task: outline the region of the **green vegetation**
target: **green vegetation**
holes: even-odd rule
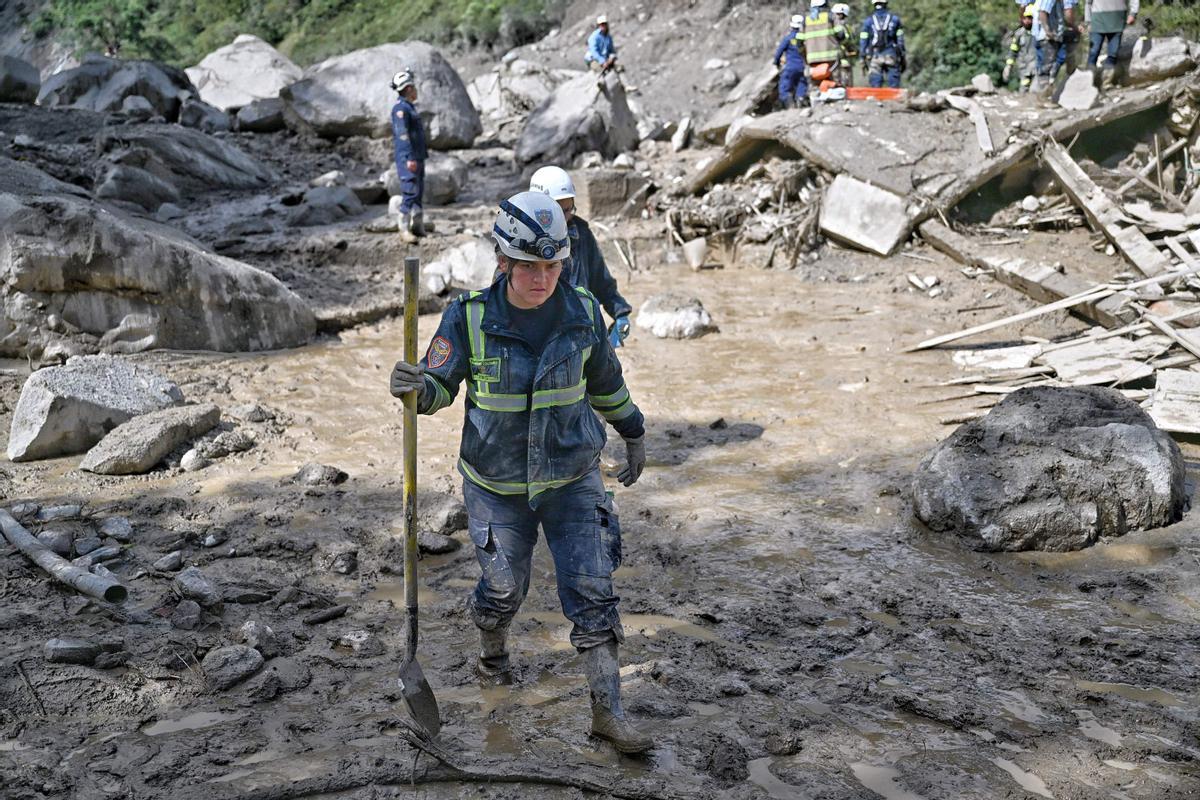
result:
[[[385,42],[416,38],[440,44],[451,43],[488,48],[498,53],[540,37],[561,19],[567,0],[289,0],[50,0],[44,13],[34,23],[35,33],[65,36],[81,50],[101,50],[116,44],[122,57],[148,57],[182,66],[189,66],[241,33],[252,33],[272,43],[303,66],[339,53]],[[998,77],[1003,62],[1002,39],[1019,24],[1020,8],[1011,0],[896,0],[890,5],[904,20],[909,49],[908,86],[927,89],[963,84],[980,71]],[[1178,32],[1200,41],[1200,7],[1188,0],[1144,0],[1140,19],[1153,19],[1155,34]],[[850,4],[860,22],[872,7],[870,0],[856,0]]]

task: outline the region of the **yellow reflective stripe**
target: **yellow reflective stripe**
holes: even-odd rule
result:
[[[485,340],[482,329],[483,304],[478,302],[466,302],[466,307],[472,356],[477,359],[485,358]]]
[[[468,398],[479,408],[487,411],[504,412],[524,412],[528,406],[528,397],[523,394],[495,394],[477,391],[473,386],[468,386]]]
[[[617,406],[629,399],[630,395],[626,385],[623,384],[618,391],[608,395],[588,395],[589,403],[594,406]]]
[[[536,482],[528,484],[528,493],[531,498],[547,490],[558,488],[565,486],[579,480],[580,476],[572,478],[545,482]]]
[[[424,377],[431,383],[434,389],[434,398],[428,413],[433,413],[450,405],[452,400],[448,390],[444,386],[436,377],[430,374],[426,373]]]
[[[596,409],[608,422],[617,422],[633,414],[637,407],[632,403],[632,399],[630,398],[615,409],[608,410]]]
[[[838,49],[831,50],[815,51],[808,54],[809,59],[819,62],[836,60],[839,53]]]
[[[552,407],[569,405],[580,402],[584,399],[586,392],[586,384],[581,382],[575,386],[562,389],[539,390],[534,392],[532,410]]]
[[[528,484],[507,482],[491,481],[483,478],[460,456],[459,463],[459,468],[463,475],[476,484],[495,493],[505,495],[511,495],[526,494]]]

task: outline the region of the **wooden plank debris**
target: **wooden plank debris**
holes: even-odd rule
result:
[[[954,108],[968,114],[975,127],[978,144],[984,155],[989,157],[993,155],[995,151],[986,116],[980,104],[972,99],[952,94],[944,94],[946,101]]]
[[[1149,362],[1167,352],[1172,346],[1172,340],[1164,336],[1145,336],[1135,340],[1119,338],[1084,340],[1071,347],[1043,353],[1035,359],[1037,363],[1052,367],[1058,379],[1073,386],[1092,385],[1119,385],[1149,378],[1156,370]]]
[[[1043,158],[1065,191],[1084,212],[1094,227],[1104,233],[1135,268],[1148,277],[1158,276],[1170,270],[1169,260],[1147,238],[1137,226],[1127,222],[1122,212],[1077,164],[1064,147],[1056,142],[1047,142],[1043,149]]]
[[[1147,411],[1159,428],[1173,433],[1200,434],[1200,373],[1189,370],[1162,370],[1158,375],[1150,406]]]

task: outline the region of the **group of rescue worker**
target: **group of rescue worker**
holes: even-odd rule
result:
[[[780,71],[778,93],[781,104],[786,108],[807,107],[810,103],[810,84],[815,83],[820,92],[822,87],[841,88],[853,85],[853,68],[857,58],[863,61],[870,88],[900,88],[902,74],[908,65],[901,17],[889,10],[889,0],[875,0],[873,13],[864,20],[856,40],[850,33],[850,9],[847,3],[836,3],[830,9],[826,0],[811,0],[808,13],[793,15],[790,28],[775,50],[773,62]]]
[[[624,442],[625,460],[616,477],[626,487],[638,481],[646,461],[644,419],[625,383],[616,351],[630,333],[630,307],[620,294],[588,224],[575,213],[575,187],[569,174],[558,166],[544,166],[532,174],[529,189],[500,202],[492,230],[498,273],[491,287],[462,295],[448,306],[423,358],[416,364],[398,360],[390,375],[390,392],[398,399],[416,392],[418,413],[431,415],[451,405],[463,384],[467,389],[458,467],[469,518],[468,527],[481,573],[467,606],[481,638],[475,673],[486,684],[507,685],[513,683],[508,633],[530,587],[533,551],[541,530],[552,554],[562,611],[573,625],[569,640],[581,654],[590,691],[593,735],[610,741],[621,753],[645,753],[654,743],[625,716],[620,693],[619,648],[624,638],[612,576],[621,563],[621,528],[616,506],[600,474],[600,454],[606,442],[605,422],[613,427]],[[417,96],[413,73],[402,70],[391,81],[398,98],[392,112],[396,167],[402,188],[402,234],[407,242],[423,235],[421,198],[426,152],[423,124],[413,104]],[[613,67],[613,53],[598,49],[601,69]],[[606,331],[601,307],[615,320]]]
[[[1014,76],[1018,79],[1020,92],[1049,91],[1063,67],[1070,73],[1076,69],[1076,46],[1086,31],[1089,38],[1087,68],[1093,70],[1100,67],[1102,81],[1110,82],[1115,74],[1125,27],[1133,25],[1140,10],[1140,0],[1015,0],[1022,9],[1022,25],[1011,33],[1008,56],[1002,78],[1007,85]],[[1079,20],[1079,10],[1082,5],[1083,20]]]

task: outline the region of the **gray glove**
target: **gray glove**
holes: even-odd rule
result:
[[[639,478],[645,466],[646,458],[644,435],[636,438],[625,438],[627,465],[618,472],[618,480],[626,487],[633,485]]]
[[[394,397],[401,398],[408,393],[414,391],[421,392],[424,387],[424,381],[423,374],[425,370],[424,365],[419,363],[414,365],[403,361],[397,361],[391,374],[389,387],[391,393]]]

